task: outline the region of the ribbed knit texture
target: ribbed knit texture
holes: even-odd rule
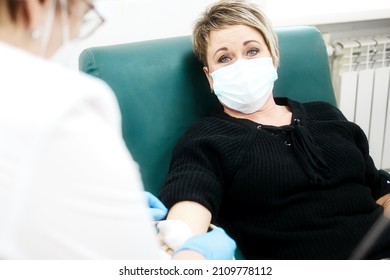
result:
[[[278,104],[290,106],[293,114],[291,125],[279,127],[260,125],[249,120],[233,118],[225,114],[202,119],[189,130],[175,148],[168,177],[159,197],[170,207],[178,202],[187,200],[198,202],[211,211],[214,223],[223,227],[236,241],[246,259],[347,259],[374,222],[383,213],[383,208],[376,205],[375,200],[390,191],[390,187],[386,180],[382,179],[369,156],[367,139],[361,129],[355,124],[347,121],[338,109],[326,103],[316,102],[301,104],[285,98],[275,98]],[[390,257],[390,230],[373,251],[371,258]]]

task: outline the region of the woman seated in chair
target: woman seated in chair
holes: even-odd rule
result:
[[[253,4],[238,0],[222,0],[209,7],[195,25],[193,32],[193,46],[195,54],[204,65],[203,69],[212,91],[218,98],[223,108],[221,114],[203,119],[190,128],[175,148],[168,176],[159,197],[170,209],[167,219],[178,219],[188,223],[194,233],[206,232],[211,222],[220,225],[233,237],[245,258],[250,259],[348,259],[378,218],[382,216],[386,208],[390,208],[390,185],[387,173],[376,168],[369,154],[368,142],[364,133],[356,124],[348,121],[338,109],[329,104],[321,102],[300,103],[288,98],[274,98],[272,92],[279,62],[277,39],[267,17]],[[390,257],[390,231],[388,230],[371,249],[366,257],[375,259]]]

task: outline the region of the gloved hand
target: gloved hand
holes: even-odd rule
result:
[[[147,201],[152,217],[154,221],[159,221],[165,218],[168,212],[168,210],[158,198],[149,192],[146,191],[144,192],[147,199]]]
[[[236,245],[235,241],[227,235],[227,233],[221,228],[217,227],[212,230],[206,233],[199,235],[194,236],[189,239],[181,246],[174,251],[174,254],[180,251],[185,250],[193,250],[198,252],[204,256],[208,260],[232,260],[234,256]]]

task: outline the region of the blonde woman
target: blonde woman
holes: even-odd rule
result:
[[[104,21],[89,0],[0,0],[0,217],[0,259],[159,259],[161,255],[146,200],[138,168],[122,140],[120,114],[116,100],[111,90],[99,80],[71,71],[63,69],[48,60],[62,46],[74,39],[81,39],[95,31]],[[205,235],[195,236],[186,243],[174,257],[179,258],[231,258],[235,244],[220,228]],[[159,204],[149,195],[148,203],[152,207]],[[213,247],[203,245],[208,240],[216,240]],[[84,26],[85,16],[95,24]]]
[[[347,121],[338,109],[326,103],[314,102],[303,104],[287,98],[273,98],[272,91],[274,82],[277,78],[279,59],[277,39],[269,20],[259,8],[249,2],[237,0],[222,0],[211,5],[197,21],[193,30],[193,46],[195,54],[204,65],[203,70],[209,82],[211,90],[218,98],[223,108],[222,114],[200,120],[188,131],[177,145],[173,153],[169,174],[160,196],[169,209],[168,219],[179,219],[190,225],[194,232],[202,233],[213,223],[221,226],[235,239],[245,258],[252,259],[345,259],[350,257],[356,247],[375,222],[390,205],[390,181],[387,173],[376,169],[369,155],[367,139],[361,129],[355,124]],[[386,232],[372,248],[368,258],[384,258],[390,256],[390,231]]]

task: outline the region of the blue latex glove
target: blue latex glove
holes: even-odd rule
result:
[[[168,210],[160,200],[155,196],[149,192],[145,192],[147,191],[144,192],[147,199],[147,201],[152,217],[154,221],[159,221],[165,218],[168,212]]]
[[[234,256],[236,245],[235,241],[227,235],[227,233],[221,228],[217,227],[212,230],[206,233],[198,235],[192,237],[181,246],[174,251],[174,253],[184,250],[193,250],[198,252],[203,255],[206,259],[211,260],[232,260]]]

